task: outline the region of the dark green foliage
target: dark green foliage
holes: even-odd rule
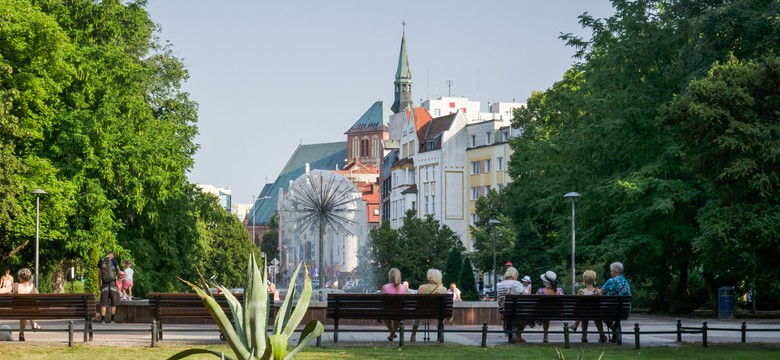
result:
[[[443,284],[446,286],[452,282],[459,283],[459,279],[463,262],[463,255],[460,249],[454,247],[450,252],[447,258],[446,264],[442,272],[443,274]]]
[[[431,268],[439,269],[443,268],[450,250],[460,246],[460,240],[448,226],[442,225],[430,216],[425,219],[418,219],[414,210],[409,210],[406,214],[402,227],[397,230],[390,229],[389,222],[383,222],[379,228],[371,230],[370,237],[372,255],[376,265],[375,282],[377,286],[387,283],[389,270],[394,267],[398,268],[401,272],[403,280],[408,281],[411,288],[416,288],[427,282],[426,275],[427,270]]]
[[[279,258],[278,244],[279,246],[278,216],[279,215],[275,214],[269,219],[268,228],[264,233],[262,238],[262,242],[260,246],[262,252],[266,254],[268,261],[275,258]]]
[[[607,19],[595,19],[586,14],[580,17],[581,24],[593,33],[589,40],[567,35],[561,37],[577,50],[578,63],[547,91],[533,94],[526,109],[517,110],[513,125],[523,128],[523,134],[512,141],[513,153],[509,169],[514,181],[508,189],[512,196],[509,212],[521,236],[529,239],[530,258],[547,255],[547,268],[558,271],[561,280],[572,275],[564,273],[570,260],[570,204],[562,195],[573,190],[583,194],[577,205],[577,262],[593,264],[602,279],[609,262],[623,261],[628,276],[639,293],[655,295],[650,303],[638,305],[661,311],[688,312],[707,302],[718,286],[756,284],[755,269],[777,268],[766,259],[776,258],[776,199],[771,195],[778,186],[776,155],[778,136],[776,125],[777,86],[773,60],[763,58],[776,55],[780,44],[777,34],[780,2],[755,0],[735,2],[687,1],[614,1],[615,15]],[[761,288],[776,303],[777,276],[767,274]],[[537,263],[527,271],[539,270]],[[752,60],[763,65],[748,65]]]
[[[461,270],[459,274],[458,280],[456,283],[461,291],[461,299],[464,301],[479,301],[479,296],[477,292],[477,286],[475,280],[475,274],[474,269],[469,257],[465,257],[462,264]],[[447,288],[450,284],[446,282],[444,284]]]

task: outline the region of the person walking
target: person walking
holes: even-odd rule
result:
[[[133,263],[129,260],[125,260],[124,263],[125,267],[124,272],[125,275],[122,281],[122,288],[124,292],[122,298],[126,300],[132,300],[132,289],[134,285],[134,281],[133,279],[134,275],[134,271],[131,267]]]

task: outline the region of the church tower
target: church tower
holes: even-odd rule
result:
[[[402,35],[401,45],[397,70],[394,83],[395,88],[394,93],[394,102],[391,107],[392,113],[397,113],[413,106],[412,93],[412,80],[407,53],[405,39],[405,30]]]

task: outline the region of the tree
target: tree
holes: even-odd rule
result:
[[[690,311],[707,302],[704,285],[711,290],[722,284],[710,266],[704,267],[694,245],[705,231],[703,227],[709,203],[714,198],[712,180],[700,173],[690,160],[687,147],[678,136],[685,116],[667,120],[666,107],[688,91],[691,81],[707,74],[712,66],[729,58],[748,59],[777,52],[779,39],[771,34],[776,26],[772,20],[780,11],[780,5],[771,1],[713,2],[628,1],[614,0],[615,15],[607,19],[595,19],[586,14],[580,17],[581,24],[593,33],[588,41],[568,34],[561,37],[576,51],[577,62],[548,91],[533,93],[526,108],[517,111],[512,125],[523,128],[522,135],[510,142],[514,150],[509,169],[513,181],[507,189],[513,194],[510,213],[516,225],[529,220],[527,229],[538,234],[541,245],[548,249],[551,269],[566,269],[568,250],[568,213],[562,195],[573,190],[584,194],[577,215],[577,261],[595,264],[606,274],[606,265],[613,261],[623,261],[639,302],[661,311]],[[751,244],[756,244],[755,233],[749,236]],[[723,217],[724,213],[710,212],[715,217]]]
[[[464,301],[479,301],[479,295],[477,292],[477,287],[475,279],[474,269],[470,260],[469,257],[465,257],[462,264],[457,283],[461,291],[461,299]],[[447,286],[448,282],[445,282],[445,286]]]
[[[459,279],[461,271],[463,264],[463,255],[461,250],[457,248],[450,249],[443,272],[443,283],[446,285],[453,282],[459,283]]]
[[[41,200],[41,279],[54,279],[39,284],[41,291],[62,289],[62,276],[48,276],[61,273],[67,261],[83,262],[87,276],[94,272],[95,256],[111,249],[121,258],[135,259],[139,293],[185,289],[175,276],[194,277],[196,267],[206,262],[225,279],[242,276],[229,261],[216,261],[221,250],[228,258],[233,250],[247,251],[242,242],[247,235],[236,226],[235,219],[212,211],[210,202],[194,191],[185,176],[194,164],[197,106],[180,87],[188,76],[181,61],[155,35],[156,28],[145,9],[145,1],[95,1],[0,0],[4,16],[0,28],[0,123],[0,260],[14,266],[29,266],[34,255],[30,241],[35,231],[34,197],[28,191],[39,187],[48,192]]]
[[[404,280],[408,281],[411,287],[415,288],[427,282],[426,275],[427,269],[433,268],[442,269],[451,250],[459,245],[460,240],[448,226],[442,225],[430,216],[423,219],[417,218],[415,210],[410,210],[405,215],[403,225],[397,230],[392,229],[387,221],[383,222],[379,228],[371,230],[370,236],[372,255],[376,262],[377,269],[375,283],[378,286],[387,282],[387,274],[390,268],[396,267],[400,270]]]
[[[780,291],[780,273],[774,263],[780,255],[780,161],[776,154],[780,146],[780,66],[779,57],[766,57],[752,61],[743,61],[733,58],[726,63],[714,66],[705,78],[692,81],[686,92],[674,100],[666,109],[666,121],[680,126],[680,141],[693,169],[711,184],[711,199],[700,210],[698,220],[702,233],[694,242],[694,247],[706,272],[712,275],[712,282],[741,285],[745,293],[751,287],[763,290],[767,299],[776,299]]]
[[[278,218],[278,214],[273,214],[269,220],[268,229],[264,233],[262,238],[262,242],[260,247],[262,252],[265,253],[268,259],[279,258],[278,244],[279,246]]]

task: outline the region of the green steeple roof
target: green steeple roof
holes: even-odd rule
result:
[[[374,131],[381,130],[389,124],[389,118],[392,112],[384,103],[383,101],[376,101],[353,125],[345,134],[356,132]]]
[[[401,47],[400,51],[397,71],[395,77],[396,80],[411,80],[412,76],[411,75],[407,53],[405,39],[405,33],[402,37]]]

